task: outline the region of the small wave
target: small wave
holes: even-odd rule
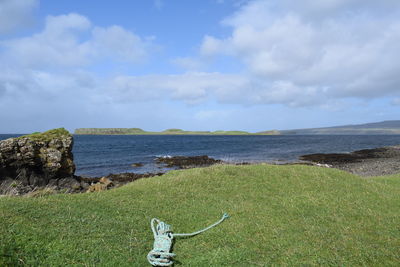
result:
[[[154,157],[159,158],[172,158],[172,156],[170,155],[157,155]]]

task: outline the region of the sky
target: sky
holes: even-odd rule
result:
[[[201,0],[119,0],[109,1],[87,0],[0,0],[0,133],[26,133],[64,127],[71,131],[77,128],[98,127],[140,128],[151,131],[159,131],[170,128],[190,130],[244,130],[253,132],[276,129],[280,130],[364,123],[400,119],[400,1],[396,0]]]

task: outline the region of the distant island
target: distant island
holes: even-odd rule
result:
[[[252,133],[244,131],[225,131],[221,130],[215,131],[187,131],[180,129],[169,129],[159,132],[154,132],[146,131],[142,129],[138,128],[79,128],[75,130],[74,134],[81,135],[280,135],[279,131],[274,130],[255,133]]]
[[[392,120],[390,121],[386,121],[370,123],[354,125],[335,126],[331,127],[317,128],[300,129],[288,130],[284,130],[278,131],[284,135],[395,135],[400,134],[400,120]]]
[[[253,133],[245,131],[225,131],[221,130],[215,131],[187,131],[180,129],[169,129],[159,132],[146,131],[139,128],[79,128],[75,130],[74,134],[81,135],[392,135],[400,134],[400,120],[393,120],[391,121],[386,121],[354,125],[335,126],[331,127],[284,130],[270,130]]]

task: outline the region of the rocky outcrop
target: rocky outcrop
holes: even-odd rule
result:
[[[105,177],[101,177],[103,178],[100,178],[98,183],[95,183],[89,186],[86,192],[99,192],[107,190],[113,187],[114,184],[113,183],[111,180]]]
[[[353,163],[360,162],[363,160],[377,158],[381,158],[390,157],[396,154],[396,152],[399,150],[395,148],[377,148],[373,149],[367,149],[356,151],[348,153],[316,154],[301,155],[300,160],[305,160],[319,163],[324,164],[330,164]]]
[[[155,159],[157,163],[159,163],[163,164],[167,167],[175,167],[183,169],[199,167],[204,167],[219,163],[222,163],[222,161],[211,158],[205,155],[201,155],[203,156],[187,156],[189,157],[181,156],[170,156],[158,157]]]
[[[315,163],[319,166],[332,167],[347,171],[358,175],[367,177],[372,176],[391,175],[400,173],[400,146],[394,146],[390,147],[385,147],[355,151],[350,153],[322,154],[315,154],[303,155],[299,159]]]
[[[34,190],[34,188],[50,186],[59,189],[66,189],[69,191],[80,190],[80,179],[74,176],[75,166],[72,153],[73,139],[72,135],[64,129],[60,128],[41,133],[36,133],[29,135],[16,138],[12,138],[0,141],[0,194],[4,194],[13,191],[17,194],[22,194]]]

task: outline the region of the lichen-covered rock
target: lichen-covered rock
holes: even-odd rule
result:
[[[57,184],[60,179],[74,179],[75,165],[73,161],[72,146],[73,148],[73,137],[66,129],[60,128],[41,133],[35,133],[30,135],[7,139],[0,142],[0,184],[7,180],[14,180],[20,184],[25,186],[36,187],[41,187],[51,184]]]

